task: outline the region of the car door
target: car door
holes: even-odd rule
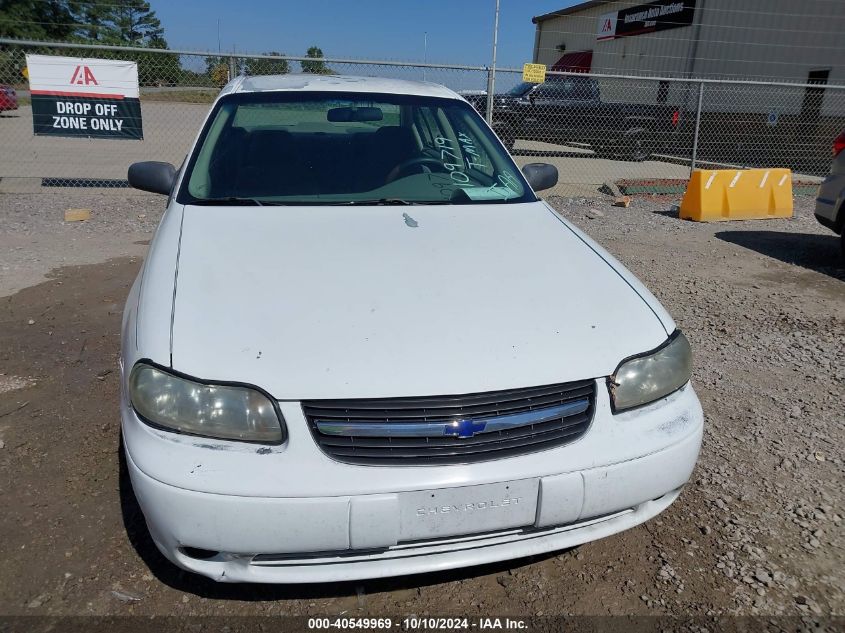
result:
[[[566,102],[566,111],[564,123],[566,130],[565,137],[569,142],[595,144],[607,136],[608,132],[605,128],[609,124],[619,125],[617,121],[602,121],[603,113],[597,82],[593,79],[588,77],[567,77],[564,91]]]
[[[597,107],[601,105],[595,81],[587,77],[571,77],[567,76],[546,82],[538,86],[532,94],[532,102],[538,125],[546,132],[545,136],[549,142],[590,142],[587,138],[592,132],[595,125],[594,117],[598,114]]]
[[[559,142],[565,129],[565,93],[561,86],[562,82],[555,80],[540,84],[529,93],[530,115],[525,118],[526,127],[533,128],[535,132],[531,136],[541,141],[552,143]]]

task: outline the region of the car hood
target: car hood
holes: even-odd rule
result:
[[[242,382],[260,386],[279,400],[457,394],[540,385],[609,375],[623,358],[651,349],[663,342],[668,332],[626,271],[568,225],[542,203],[448,206],[308,207],[185,207],[172,320],[172,368],[204,380]]]

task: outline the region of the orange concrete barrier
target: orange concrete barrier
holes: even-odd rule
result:
[[[790,169],[760,169],[732,170],[698,170],[693,173],[680,207],[679,218],[704,222],[715,221],[778,218],[792,217],[793,211],[792,178]]]

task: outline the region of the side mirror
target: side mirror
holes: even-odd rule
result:
[[[152,161],[133,163],[128,169],[128,183],[134,188],[145,191],[166,195],[170,194],[175,183],[177,171],[171,163]]]
[[[530,163],[523,166],[522,171],[523,174],[535,192],[548,189],[556,185],[558,181],[558,169],[553,165],[545,163]]]

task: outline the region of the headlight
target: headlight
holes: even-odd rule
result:
[[[282,423],[273,402],[260,391],[248,387],[206,384],[179,377],[150,365],[139,363],[133,367],[129,380],[129,392],[132,406],[141,417],[151,425],[178,432],[214,438],[269,443],[280,443],[284,438]]]
[[[677,329],[662,346],[651,352],[623,361],[609,381],[609,389],[614,412],[646,404],[661,398],[679,389],[690,380],[692,354],[688,339]]]

